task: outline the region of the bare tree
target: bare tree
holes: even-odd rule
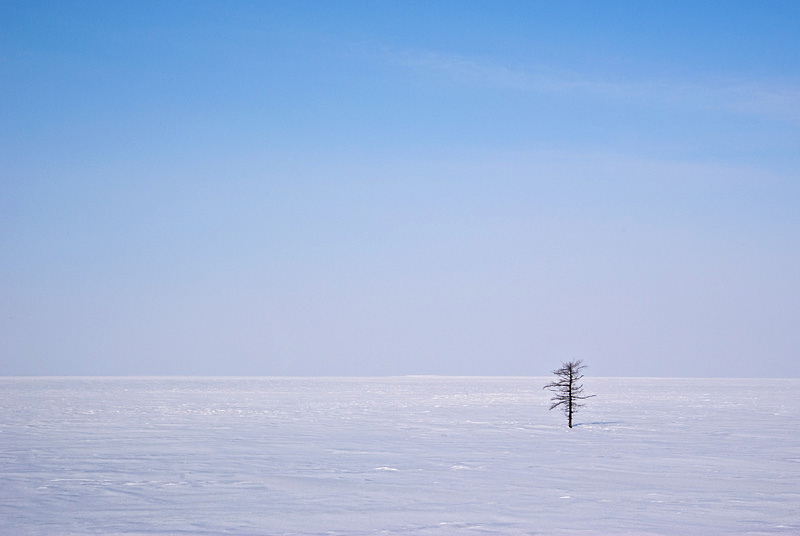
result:
[[[552,410],[560,406],[567,417],[569,427],[573,428],[573,417],[577,410],[586,405],[582,401],[595,396],[583,394],[583,385],[578,382],[584,377],[581,371],[587,367],[580,360],[562,363],[562,367],[551,372],[557,376],[556,380],[544,386],[544,389],[550,389],[554,394],[551,400],[552,403],[549,409]]]

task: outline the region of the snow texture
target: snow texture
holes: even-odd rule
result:
[[[585,378],[587,394],[597,394],[577,416],[575,429],[568,429],[563,414],[547,411],[550,393],[541,389],[550,378],[401,377],[395,378],[0,378],[0,533],[11,535],[410,535],[492,534],[591,535],[800,535],[800,380]]]

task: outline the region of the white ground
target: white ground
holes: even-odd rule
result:
[[[599,379],[586,377],[586,390],[596,394],[569,430],[561,413],[548,412],[547,378],[218,379],[64,379],[0,378],[0,535],[276,535],[280,534],[415,535],[485,534],[602,535],[659,535],[800,534],[800,380],[727,380]]]

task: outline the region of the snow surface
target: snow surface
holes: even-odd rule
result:
[[[311,534],[383,535],[518,534],[575,535],[800,534],[800,380],[615,379],[585,378],[587,392],[597,394],[577,416],[577,427],[568,430],[563,414],[547,411],[550,393],[541,389],[550,378],[401,377],[372,379],[312,378],[0,378],[0,535],[252,535]]]

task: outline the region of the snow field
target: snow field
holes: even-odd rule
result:
[[[800,534],[800,380],[585,378],[586,392],[598,395],[577,415],[575,428],[568,429],[562,413],[547,411],[550,393],[541,389],[550,378],[399,377],[389,378],[0,378],[0,533],[19,536],[108,535],[371,535],[530,534],[575,535]]]

